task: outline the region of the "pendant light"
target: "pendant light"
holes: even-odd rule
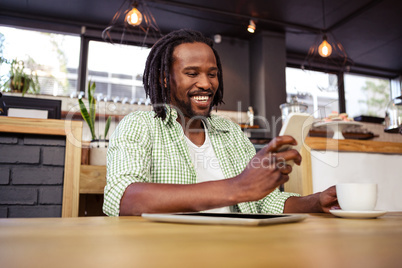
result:
[[[353,65],[353,61],[348,57],[346,52],[341,43],[337,41],[335,37],[331,32],[327,30],[326,25],[326,14],[325,9],[324,0],[322,0],[322,4],[323,26],[320,33],[316,37],[316,39],[309,49],[308,53],[306,57],[301,66],[302,69],[319,69],[327,71],[342,71],[348,70],[351,65]]]
[[[159,39],[162,35],[156,20],[147,5],[147,1],[143,0],[122,0],[123,2],[114,15],[109,25],[103,30],[102,35],[103,40],[111,43],[118,42],[122,44],[130,42],[141,43],[141,46],[145,46],[147,38],[152,38]]]
[[[137,26],[141,24],[143,17],[141,13],[137,8],[137,4],[136,2],[133,6],[133,8],[127,14],[125,18],[125,21],[129,24],[133,26]]]
[[[327,39],[327,35],[324,33],[322,42],[319,46],[318,48],[318,52],[320,56],[325,58],[330,56],[332,53],[332,46],[328,43]],[[323,26],[324,32],[326,29],[326,25],[325,10],[325,6],[324,1],[326,0],[322,0],[322,4],[323,22]]]
[[[324,33],[323,40],[323,42],[319,45],[318,50],[319,55],[325,58],[325,57],[329,57],[332,53],[332,47],[327,41],[327,37]]]

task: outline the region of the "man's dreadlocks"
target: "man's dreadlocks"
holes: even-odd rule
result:
[[[194,43],[198,42],[207,44],[212,49],[216,59],[218,70],[218,76],[219,86],[212,103],[213,106],[223,103],[223,88],[222,69],[220,59],[218,53],[213,47],[213,41],[199,32],[185,29],[171,32],[163,37],[154,44],[147,59],[143,77],[143,82],[146,94],[150,99],[157,117],[161,117],[163,121],[166,117],[166,111],[162,104],[170,104],[170,70],[172,66],[174,48],[179,45],[185,43]]]

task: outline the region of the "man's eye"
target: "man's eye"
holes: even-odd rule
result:
[[[214,78],[218,75],[215,73],[211,73],[207,75],[211,78]]]
[[[196,73],[187,73],[187,75],[191,77],[194,77],[198,74]]]

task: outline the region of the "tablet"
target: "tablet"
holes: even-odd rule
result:
[[[314,117],[312,115],[304,113],[291,113],[283,125],[279,134],[279,136],[289,135],[293,137],[297,141],[297,145],[294,146],[290,145],[282,146],[278,151],[280,152],[291,148],[296,150],[300,152],[305,140],[314,121]],[[293,165],[293,161],[288,161],[291,162]]]
[[[304,220],[307,216],[304,214],[254,214],[232,213],[215,213],[193,212],[191,213],[170,213],[150,214],[146,213],[142,214],[142,217],[148,220],[158,222],[180,223],[195,224],[231,225],[260,226],[266,225],[297,222]]]

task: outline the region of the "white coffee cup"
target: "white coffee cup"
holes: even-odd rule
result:
[[[373,183],[341,183],[336,185],[336,187],[338,202],[342,210],[349,211],[373,211],[376,205],[377,199],[377,184]]]

